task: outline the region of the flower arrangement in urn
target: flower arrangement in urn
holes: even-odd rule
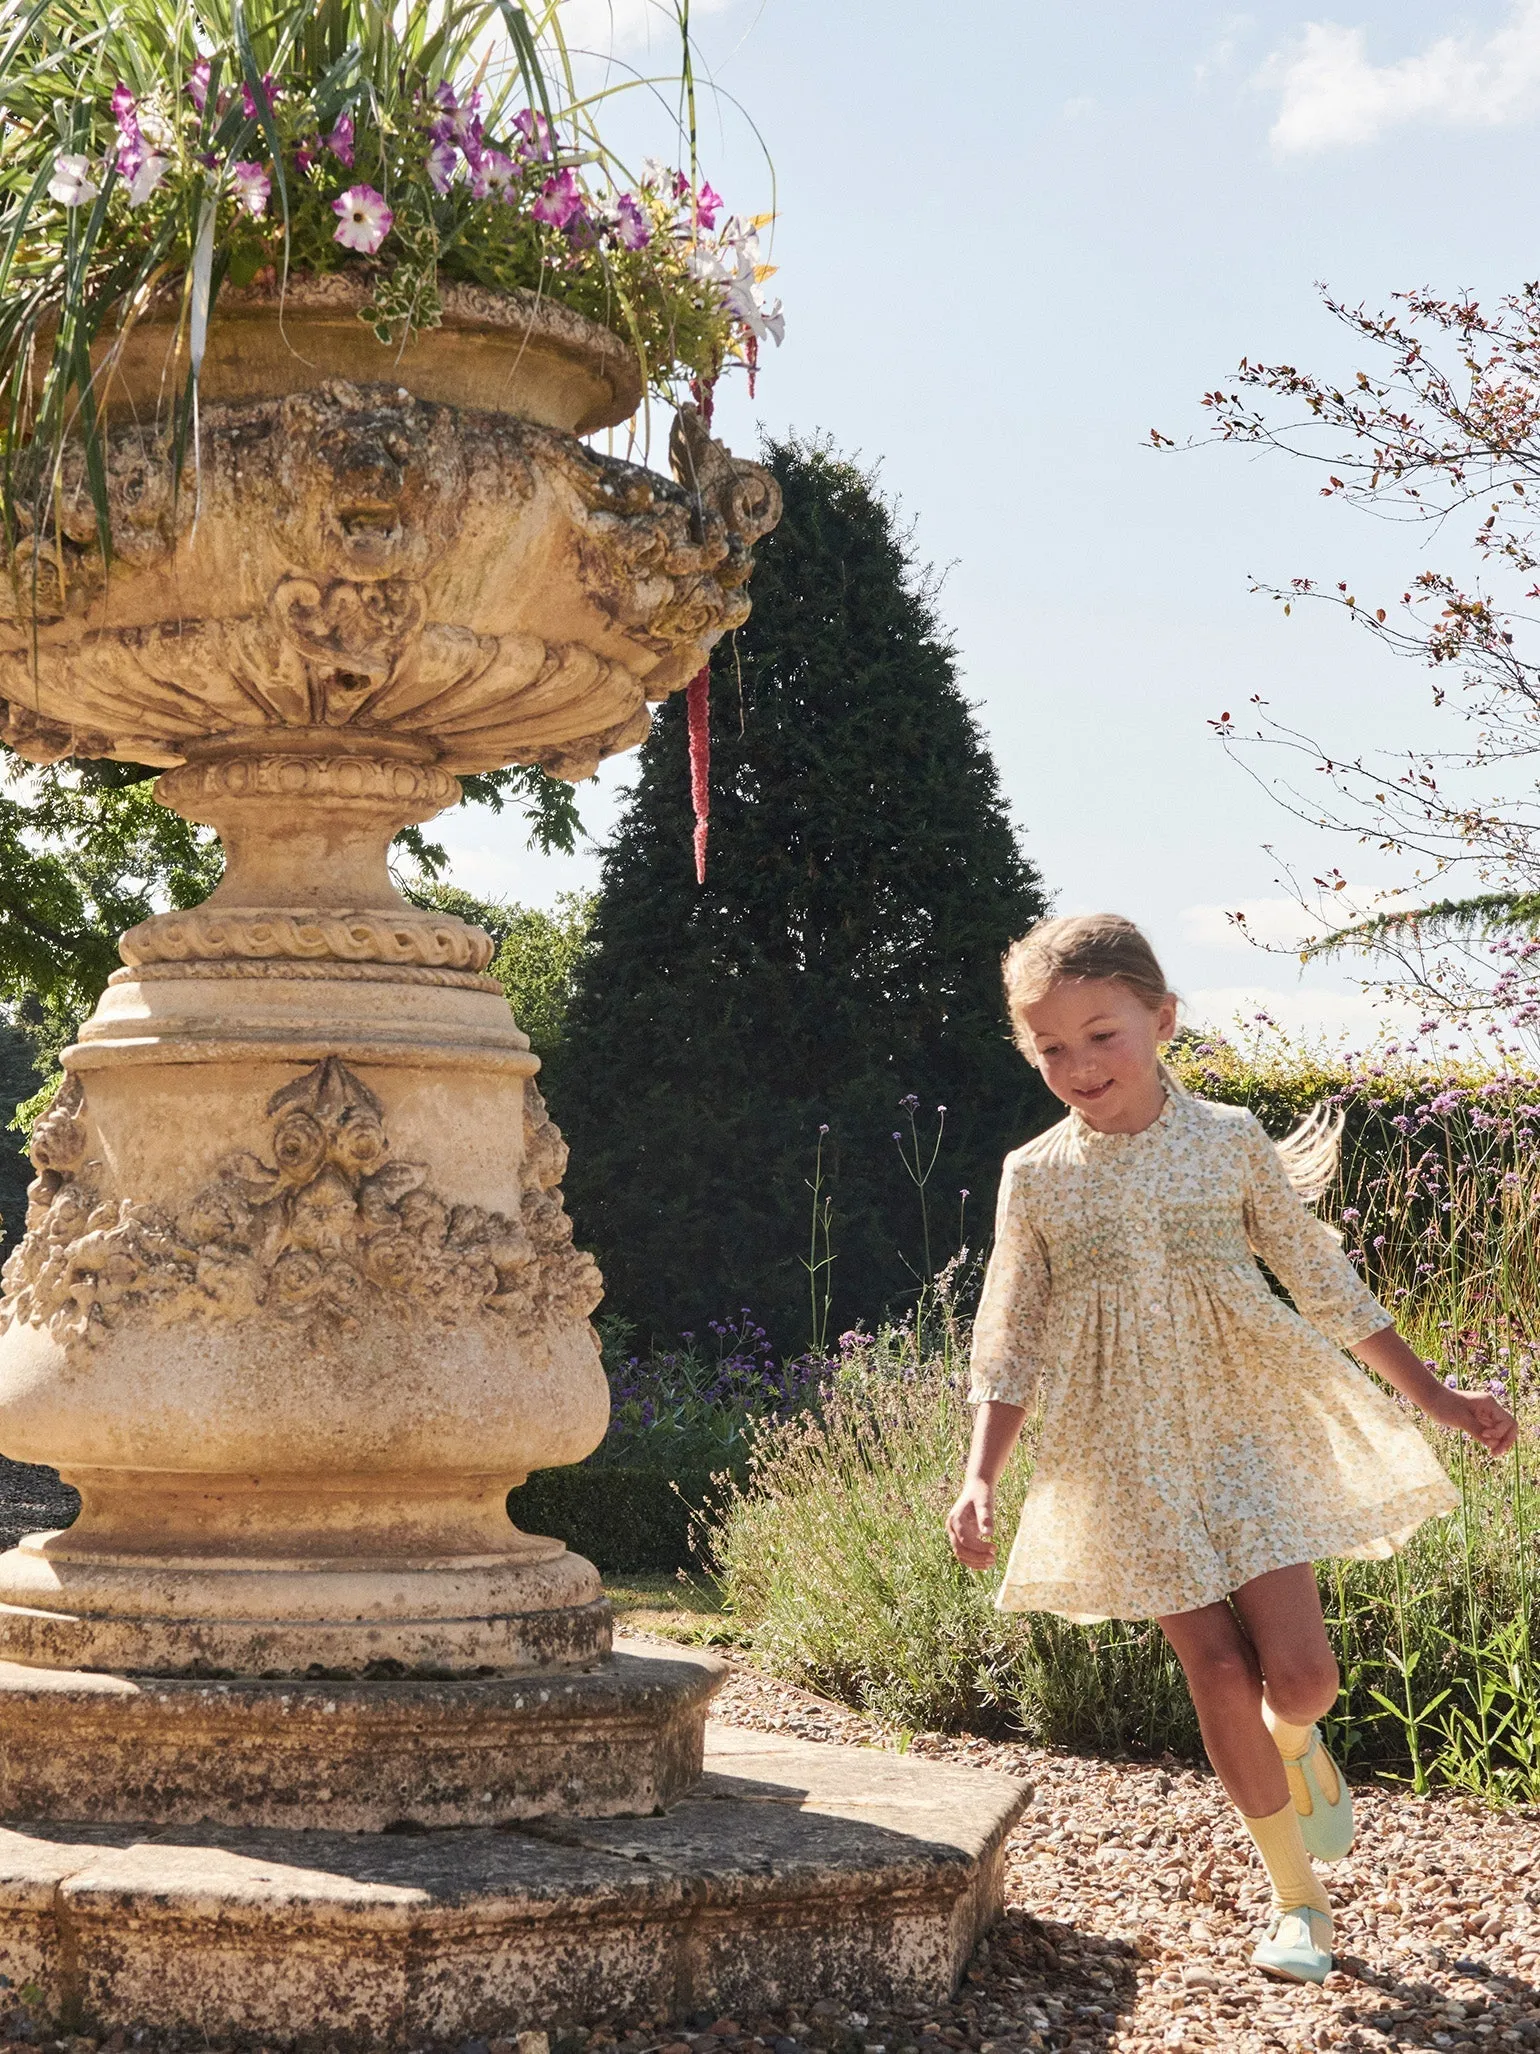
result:
[[[72,434],[98,455],[101,404],[116,356],[147,313],[175,317],[176,351],[157,397],[184,453],[191,441],[210,316],[222,293],[264,287],[280,301],[301,282],[340,275],[356,285],[355,309],[379,343],[399,349],[442,320],[446,286],[535,296],[607,327],[635,354],[638,389],[670,398],[707,391],[732,363],[753,373],[761,341],[782,336],[780,303],[767,301],[758,232],[767,218],[730,215],[685,148],[685,169],[648,157],[631,176],[605,144],[575,78],[555,3],[528,10],[510,0],[278,0],[187,5],[184,0],[45,0],[15,20],[0,56],[0,362],[8,388],[2,499],[9,536],[41,524],[56,491],[59,452]],[[692,139],[694,96],[686,18],[681,8],[681,85]],[[100,462],[87,463],[88,481],[101,513]]]

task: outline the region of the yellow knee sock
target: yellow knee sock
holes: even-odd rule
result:
[[[1291,1798],[1297,1811],[1303,1816],[1309,1816],[1313,1810],[1313,1804],[1299,1764],[1310,1750],[1315,1729],[1313,1725],[1299,1726],[1283,1720],[1263,1698],[1262,1716],[1284,1763]],[[1323,1747],[1317,1756],[1316,1770],[1323,1796],[1330,1807],[1337,1803],[1339,1788],[1335,1766]]]
[[[1298,1815],[1291,1801],[1274,1814],[1259,1818],[1240,1815],[1259,1852],[1271,1882],[1274,1910],[1291,1911],[1306,1906],[1330,1917],[1330,1900],[1315,1873],[1301,1835]]]

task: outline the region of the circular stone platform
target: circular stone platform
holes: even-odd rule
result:
[[[441,1681],[213,1680],[143,1677],[32,1668],[0,1661],[0,1819],[245,1826],[347,1833],[489,1825],[550,1815],[648,1814],[681,1798],[700,1776],[707,1704],[722,1679],[722,1664],[708,1654],[660,1649],[613,1654],[587,1668],[534,1671],[515,1677]]]
[[[392,1835],[36,1825],[0,1831],[0,1965],[16,1985],[35,1985],[61,2029],[193,2028],[213,2039],[246,2032],[274,2045],[319,2039],[338,2048],[387,2049],[564,2024],[625,2009],[679,2017],[703,2007],[719,2014],[865,1997],[884,2004],[939,2003],[955,1988],[975,1944],[1002,1909],[1005,1837],[1029,1800],[1029,1787],[1000,1775],[712,1726],[703,1781],[664,1817],[530,1822],[508,1828]]]

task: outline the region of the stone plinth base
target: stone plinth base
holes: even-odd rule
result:
[[[929,2003],[948,1995],[1002,1901],[1004,1838],[1029,1798],[1027,1787],[1001,1776],[713,1727],[704,1781],[667,1816],[399,1836],[36,1826],[0,1831],[0,1966],[16,1985],[36,1984],[66,2027],[193,2027],[215,2040],[240,2031],[282,2044],[317,2036],[340,2046],[384,2048],[554,2025],[622,2010],[658,2014],[749,2011],[833,1999]]]
[[[658,1650],[615,1654],[584,1670],[539,1670],[520,1677],[434,1682],[138,1678],[0,1664],[0,1819],[215,1825],[354,1832],[489,1825],[549,1815],[648,1814],[681,1798],[700,1775],[707,1703],[721,1680],[722,1665],[707,1654]]]

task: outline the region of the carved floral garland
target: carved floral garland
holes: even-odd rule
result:
[[[88,1182],[82,1084],[72,1075],[34,1132],[26,1235],[5,1266],[0,1330],[15,1320],[45,1325],[58,1340],[91,1343],[135,1314],[166,1323],[194,1314],[230,1318],[258,1314],[354,1333],[366,1312],[416,1310],[447,1326],[488,1311],[506,1318],[520,1335],[586,1319],[600,1300],[603,1285],[592,1257],[575,1249],[558,1188],[568,1152],[532,1081],[525,1084],[524,1192],[518,1218],[444,1201],[427,1188],[425,1166],[391,1160],[379,1099],[336,1057],[329,1057],[269,1100],[271,1163],[250,1154],[234,1155],[177,1216],[139,1200],[101,1199]]]

